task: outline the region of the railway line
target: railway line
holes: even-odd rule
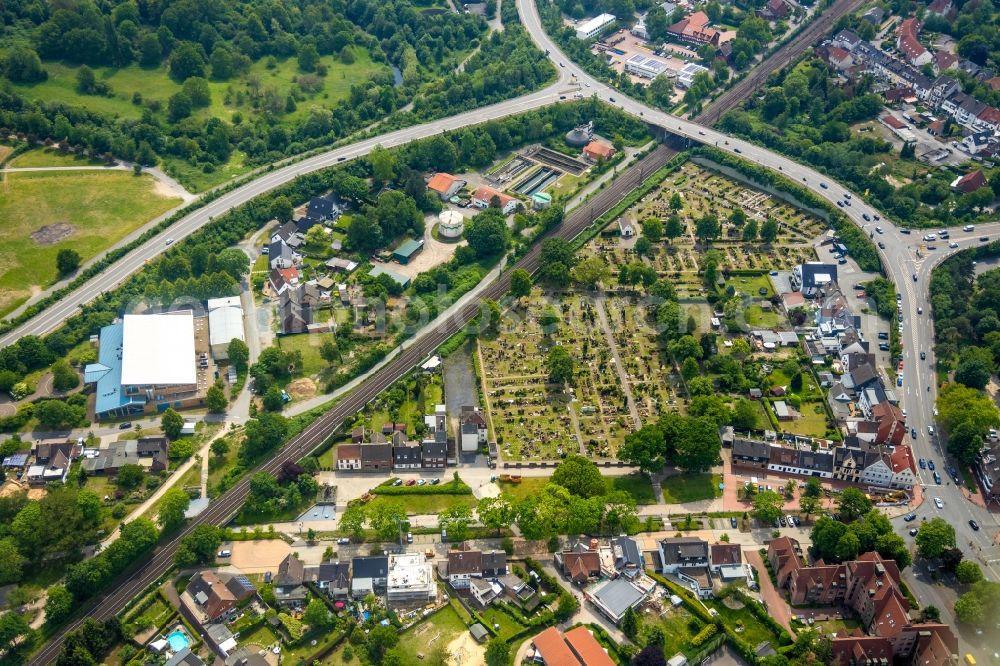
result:
[[[29,662],[36,666],[46,666],[56,661],[66,634],[80,627],[86,618],[102,620],[115,614],[172,567],[174,554],[181,539],[202,524],[225,525],[236,515],[248,495],[251,476],[260,471],[276,473],[285,462],[300,459],[327,441],[351,415],[409,371],[441,344],[475,318],[480,310],[481,301],[467,303],[452,317],[422,335],[419,340],[375,372],[337,404],[285,444],[274,456],[246,474],[236,485],[214,501],[168,542],[158,546],[145,562],[122,575],[116,585],[89,604],[89,610],[58,630]],[[746,77],[705,109],[694,121],[709,126],[741,102],[774,71],[787,65],[838,19],[859,6],[862,0],[837,0],[799,35],[765,60]],[[612,208],[647,177],[677,155],[677,149],[661,144],[648,155],[620,175],[594,197],[568,213],[562,223],[546,236],[569,240],[575,238],[603,214]],[[483,292],[483,299],[499,300],[508,291],[511,270],[521,268],[533,274],[539,269],[541,242],[535,242],[528,252]]]

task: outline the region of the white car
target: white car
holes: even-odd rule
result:
[[[949,248],[954,249],[958,247],[958,243],[954,241],[953,241],[949,243]]]
[[[165,245],[171,245],[174,241],[174,239],[172,238],[167,238],[165,242]]]
[[[935,497],[934,500],[935,506],[939,509],[943,509],[943,501],[939,498]]]

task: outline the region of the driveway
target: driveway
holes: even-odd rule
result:
[[[791,628],[790,621],[792,616],[790,607],[785,601],[783,596],[774,586],[772,582],[759,552],[754,550],[744,549],[744,555],[747,561],[757,570],[761,596],[765,603],[769,614],[794,637],[795,635]]]

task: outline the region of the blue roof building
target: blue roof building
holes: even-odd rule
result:
[[[84,378],[86,383],[96,383],[96,392],[95,415],[98,419],[125,416],[132,414],[142,414],[145,406],[145,398],[140,395],[126,395],[121,384],[123,361],[123,346],[124,324],[120,322],[106,326],[101,329],[98,362],[85,366]]]

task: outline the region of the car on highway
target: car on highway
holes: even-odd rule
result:
[[[609,101],[613,103],[616,102],[615,98],[611,97],[609,97]]]
[[[167,238],[165,242],[165,245],[171,245],[174,241],[174,239],[172,238]]]
[[[919,467],[922,469],[926,469],[926,462],[924,458],[919,458],[918,463]],[[910,429],[913,434],[913,435],[915,439],[916,433],[915,429]]]
[[[917,437],[917,433],[915,428],[911,428],[911,438],[916,439]]]
[[[952,249],[954,249],[958,247],[958,243],[954,241],[953,241],[949,243],[948,247]]]
[[[914,513],[910,513],[905,516],[904,517],[904,521],[909,522],[913,522],[916,518],[916,514]]]
[[[974,225],[966,225],[962,228],[964,232],[970,232],[974,230]]]
[[[931,424],[927,426],[928,433],[929,435],[934,436],[935,432],[934,428]],[[933,466],[930,468],[933,469]]]
[[[978,523],[974,519],[970,519],[968,522],[969,526],[975,531],[979,531],[980,528]]]
[[[926,249],[929,251],[934,251],[936,250],[936,246],[934,245],[928,245]]]
[[[845,200],[845,202],[844,202],[847,207],[851,207],[852,203],[850,200]]]
[[[919,315],[923,313],[923,308],[918,306],[917,310],[917,314]]]
[[[926,352],[922,351],[920,353],[920,359],[922,360],[926,360]]]
[[[916,273],[913,273],[912,275],[912,279],[915,283],[916,282],[918,281],[918,277]]]
[[[822,182],[820,183],[820,187],[824,189],[828,189],[828,187],[826,183]]]
[[[934,498],[934,502],[935,506],[939,509],[942,509],[944,505],[943,501],[940,498],[936,497]]]
[[[987,236],[981,236],[979,239],[980,242],[987,242],[989,241],[989,237]]]
[[[590,84],[585,82],[585,87],[591,87],[591,85]]]
[[[936,466],[933,460],[929,459],[928,459],[927,463],[928,467],[928,469],[932,470],[932,471],[936,469]]]
[[[881,219],[879,215],[877,214],[873,214],[874,220],[878,221]]]

